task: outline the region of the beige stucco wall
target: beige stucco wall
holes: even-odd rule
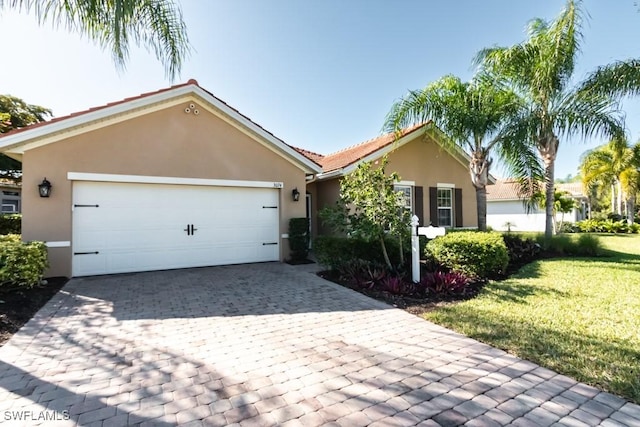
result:
[[[447,152],[437,143],[429,137],[420,136],[388,154],[387,174],[396,171],[400,176],[401,180],[414,181],[416,186],[423,186],[423,194],[424,221],[426,225],[430,222],[429,199],[428,187],[436,187],[438,183],[454,184],[456,188],[462,188],[463,222],[463,227],[477,227],[477,217],[475,193],[475,189],[472,185],[467,167]],[[318,208],[335,203],[339,196],[339,179],[335,178],[317,182],[318,202]],[[330,232],[319,225],[318,231],[321,235]]]
[[[291,189],[305,189],[305,175],[304,171],[228,123],[201,107],[201,115],[185,114],[183,105],[177,105],[27,151],[23,158],[23,232],[24,240],[72,241],[72,182],[67,179],[67,172],[72,172],[217,179],[284,182],[284,187],[280,192],[280,234],[287,233],[289,218],[305,216],[305,205],[303,197],[299,202],[292,202]],[[49,248],[51,266],[46,276],[71,276],[71,248]],[[53,185],[52,195],[48,199],[38,197],[37,186],[45,176]],[[288,241],[281,239],[281,260],[289,256]]]

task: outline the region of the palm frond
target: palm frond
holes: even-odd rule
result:
[[[618,61],[598,68],[585,79],[579,86],[579,91],[590,91],[605,96],[620,98],[627,95],[636,95],[640,94],[640,59],[631,59],[626,61]]]
[[[592,137],[606,137],[614,139],[625,139],[624,114],[617,109],[617,104],[610,98],[590,92],[583,92],[571,93],[562,97],[554,107],[553,116],[554,127],[557,135],[567,137],[578,136],[584,139]]]
[[[0,7],[7,7],[35,14],[36,18],[41,25],[49,21],[55,27],[62,25],[71,31],[85,35],[104,49],[110,49],[116,67],[123,69],[129,58],[129,50],[131,41],[153,53],[164,66],[166,75],[172,80],[176,78],[180,71],[184,60],[190,52],[190,46],[181,9],[173,0],[6,0],[0,3]]]

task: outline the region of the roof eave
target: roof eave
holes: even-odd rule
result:
[[[194,95],[208,103],[223,114],[229,117],[260,138],[271,143],[283,156],[299,166],[307,173],[321,173],[321,167],[295,150],[278,138],[210,93],[195,84],[188,84],[158,93],[127,101],[121,103],[67,118],[51,124],[46,124],[30,129],[26,129],[18,133],[0,138],[0,152],[11,151],[10,155],[21,156],[25,151],[24,147],[29,143],[39,141],[55,135],[71,131],[86,126],[139,110],[145,109],[157,104],[163,104],[173,99]]]

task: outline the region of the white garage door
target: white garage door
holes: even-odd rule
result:
[[[279,261],[278,190],[266,188],[226,187],[75,181],[73,188],[73,276],[79,276],[257,262]]]

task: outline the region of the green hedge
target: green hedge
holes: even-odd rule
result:
[[[310,240],[309,231],[309,219],[305,217],[301,218],[291,218],[289,222],[289,242],[291,253],[291,257],[292,261],[302,261],[306,260],[309,252],[309,244]]]
[[[15,234],[21,234],[21,214],[0,214],[0,235]]]
[[[384,265],[384,259],[382,253],[381,245],[379,241],[369,241],[362,239],[346,237],[328,236],[320,236],[315,239],[313,243],[313,248],[315,256],[320,264],[332,270],[338,270],[344,265],[358,259],[380,264]],[[399,243],[397,239],[387,239],[385,242],[392,265],[400,267]],[[403,242],[403,250],[405,257],[405,263],[410,262],[411,252],[410,240],[406,238]]]
[[[45,269],[48,267],[47,250],[45,243],[41,242],[22,242],[20,236],[15,234],[0,236],[0,287],[8,288],[19,287],[33,287],[41,282]]]
[[[454,271],[462,273],[473,278],[489,278],[505,271],[509,260],[506,246],[501,233],[464,231],[449,234],[431,240],[426,246],[424,254],[433,259],[439,264]]]
[[[560,234],[552,236],[551,240],[547,241],[543,234],[538,234],[535,239],[544,249],[544,251],[552,255],[581,256],[601,256],[604,252],[601,242],[597,236],[586,233],[584,234]]]
[[[633,223],[629,225],[625,219],[616,221],[609,219],[587,219],[578,222],[572,225],[571,229],[565,229],[562,231],[575,232],[586,232],[609,233],[620,233],[625,234],[638,233],[640,230],[640,224]]]

